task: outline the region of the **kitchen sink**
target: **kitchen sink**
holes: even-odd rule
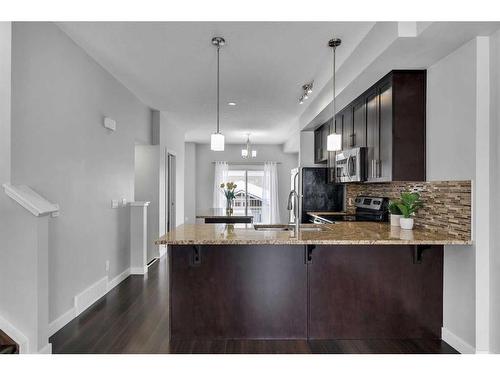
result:
[[[254,229],[258,231],[294,231],[294,225],[282,224],[255,224]],[[301,224],[298,229],[303,232],[317,232],[326,230],[328,229],[320,225],[312,224]]]
[[[267,225],[263,224],[262,225],[256,224],[255,226],[254,224],[254,229],[260,231],[288,231],[292,229],[289,225],[283,224],[271,224]]]

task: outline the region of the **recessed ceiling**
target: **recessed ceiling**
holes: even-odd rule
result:
[[[280,144],[287,140],[291,132],[298,129],[298,119],[307,106],[298,104],[302,85],[312,80],[331,65],[331,50],[327,45],[328,40],[333,36],[342,38],[342,47],[337,50],[338,68],[375,24],[371,22],[66,22],[58,24],[69,36],[146,104],[168,114],[169,119],[185,129],[187,141],[208,143],[216,125],[216,48],[209,43],[213,36],[224,36],[226,44],[221,50],[221,131],[225,134],[227,143],[243,143],[250,132],[254,143]],[[237,106],[228,106],[227,102],[236,102]],[[315,84],[315,91],[322,89]]]

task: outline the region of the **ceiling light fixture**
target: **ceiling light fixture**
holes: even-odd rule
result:
[[[230,106],[236,106],[237,105],[236,102],[228,102],[227,104]]]
[[[336,49],[341,43],[341,39],[335,38],[330,40],[328,44],[333,50],[333,75],[332,79],[333,89],[332,114],[332,123],[335,127],[336,103],[336,57]],[[334,152],[342,150],[342,135],[336,133],[334,128],[334,133],[329,134],[327,137],[327,151],[331,151]]]
[[[248,133],[247,136],[246,147],[241,150],[241,154],[242,158],[246,159],[250,157],[251,155],[251,158],[256,158],[257,154],[257,150],[253,149],[254,150],[250,150],[250,143],[249,139],[250,133]]]
[[[211,151],[224,151],[224,142],[225,144],[224,135],[220,131],[220,77],[219,79],[220,73],[220,66],[219,62],[220,58],[220,49],[225,43],[225,39],[221,37],[213,37],[211,41],[213,45],[217,47],[217,131],[211,135]]]
[[[299,99],[299,104],[303,104],[304,100],[307,100],[312,92],[313,87],[313,83],[314,81],[311,82],[306,84],[305,83],[302,87],[303,93],[302,95]]]

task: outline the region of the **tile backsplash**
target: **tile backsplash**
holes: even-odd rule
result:
[[[354,203],[354,198],[359,195],[372,196],[382,196],[391,199],[397,199],[402,191],[416,191],[420,193],[423,204],[423,208],[421,208],[415,216],[415,226],[435,231],[444,231],[459,238],[471,239],[471,181],[431,181],[429,182],[399,182],[355,184],[351,183],[346,185],[346,211],[352,214],[355,210]]]

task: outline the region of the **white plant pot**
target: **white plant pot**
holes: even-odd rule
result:
[[[390,225],[393,226],[399,227],[400,225],[400,220],[402,217],[402,215],[398,215],[392,214],[390,216]]]
[[[414,219],[412,218],[407,218],[401,217],[400,220],[400,225],[402,229],[410,230],[413,229],[414,223]]]

